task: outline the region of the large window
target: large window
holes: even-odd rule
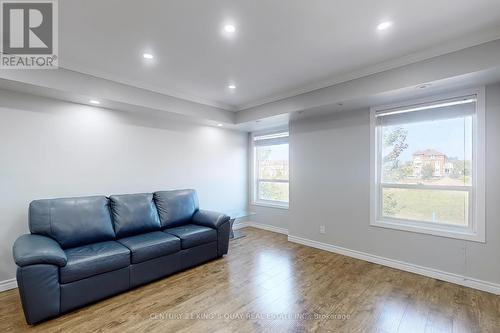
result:
[[[470,94],[455,96],[389,107],[371,109],[373,141],[372,156],[372,225],[470,240],[484,241],[484,107],[482,90]]]
[[[253,188],[253,200],[255,204],[269,205],[283,207],[288,207],[289,197],[289,155],[288,132],[280,132],[270,134],[254,135],[252,137],[254,153]]]

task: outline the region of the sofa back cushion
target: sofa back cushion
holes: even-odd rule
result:
[[[195,190],[189,189],[184,190],[160,191],[154,193],[154,198],[159,215],[162,228],[179,226],[190,222],[194,214],[199,208],[197,195]]]
[[[92,196],[88,197],[35,200],[30,203],[29,212],[29,223],[31,234],[38,234],[50,237],[57,241],[63,248],[67,248],[79,246],[97,242],[111,240],[115,238],[110,212],[109,199],[104,196]]]
[[[158,213],[153,198],[153,194],[149,193],[142,194],[136,194],[114,195],[110,196],[111,209],[116,236],[120,238],[147,232],[156,231],[161,229]]]

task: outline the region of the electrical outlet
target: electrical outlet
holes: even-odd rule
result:
[[[319,229],[320,234],[324,234],[326,233],[326,229],[324,225],[320,225],[320,231]]]

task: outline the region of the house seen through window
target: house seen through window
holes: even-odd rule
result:
[[[394,109],[379,110],[374,113],[375,153],[375,214],[376,224],[411,227],[415,230],[424,229],[474,235],[477,230],[476,212],[478,187],[475,179],[477,175],[476,145],[477,97],[473,95],[448,100]]]

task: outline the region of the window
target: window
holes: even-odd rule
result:
[[[282,207],[288,207],[289,197],[289,155],[288,132],[279,132],[275,133],[262,135],[253,135],[254,158],[253,183],[253,200],[255,204],[259,204]]]
[[[469,240],[484,241],[484,91],[480,90],[468,94],[451,96],[390,107],[376,108],[371,109],[372,150],[371,199],[371,225]]]

